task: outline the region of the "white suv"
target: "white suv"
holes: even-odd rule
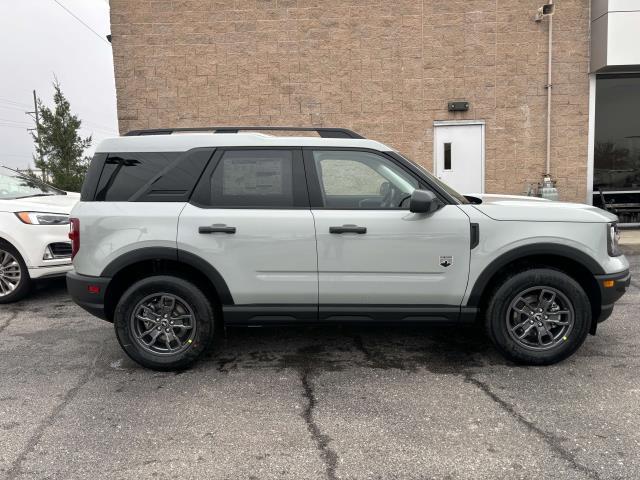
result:
[[[68,237],[69,229],[69,212],[79,199],[79,194],[60,190],[28,177],[6,167],[0,167],[0,304],[17,301],[27,295],[34,279],[62,276],[72,269],[71,258],[71,244]]]
[[[550,364],[568,357],[607,316],[630,282],[629,264],[617,247],[616,217],[595,207],[523,197],[491,195],[462,196],[389,147],[341,128],[215,127],[196,133],[189,129],[137,131],[100,143],[71,219],[75,271],[66,276],[69,290],[76,303],[98,316],[113,322],[120,345],[133,360],[153,369],[184,368],[202,355],[220,326],[353,322],[381,322],[394,325],[415,322],[458,324],[482,321],[494,345],[508,358],[525,364]],[[320,137],[272,136],[243,130],[315,130]]]

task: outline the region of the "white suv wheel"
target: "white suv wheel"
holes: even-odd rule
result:
[[[14,292],[20,283],[22,274],[20,265],[14,256],[9,252],[3,249],[0,249],[0,297],[4,297]]]

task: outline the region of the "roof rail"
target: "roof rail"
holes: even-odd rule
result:
[[[240,131],[304,131],[317,132],[322,138],[344,138],[361,139],[366,138],[351,130],[343,128],[317,127],[293,127],[271,126],[215,126],[213,127],[176,128],[133,130],[126,133],[125,136],[163,135],[171,134],[175,132],[205,132],[210,131],[213,133],[237,133]]]

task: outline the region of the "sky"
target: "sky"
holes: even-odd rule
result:
[[[118,135],[114,76],[111,46],[105,38],[110,32],[109,9],[108,0],[0,0],[0,165],[22,168],[33,167],[33,142],[27,130],[34,127],[34,120],[24,112],[33,110],[33,89],[47,106],[52,106],[54,73],[60,82],[62,90],[70,103],[72,112],[82,121],[81,136],[93,135],[92,147],[85,153],[90,154],[101,139]],[[80,19],[74,18],[65,8]]]

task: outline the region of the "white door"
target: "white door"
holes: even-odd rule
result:
[[[316,241],[313,217],[309,208],[304,172],[300,150],[276,149],[237,149],[218,150],[194,193],[191,203],[186,205],[179,218],[177,241],[179,250],[194,254],[210,263],[226,281],[236,306],[258,304],[301,305],[316,306],[318,294]]]
[[[435,174],[440,179],[462,194],[484,193],[484,124],[447,124],[435,125]]]
[[[419,181],[388,158],[372,152],[352,150],[327,150],[305,151],[307,165],[316,178],[311,180],[310,190],[318,192],[319,200],[312,209],[317,233],[320,314],[322,320],[324,309],[329,313],[346,305],[377,306],[389,306],[397,310],[398,306],[459,306],[463,296],[468,278],[470,230],[468,217],[455,205],[447,205],[430,215],[410,213],[408,209],[410,193],[419,186]]]

